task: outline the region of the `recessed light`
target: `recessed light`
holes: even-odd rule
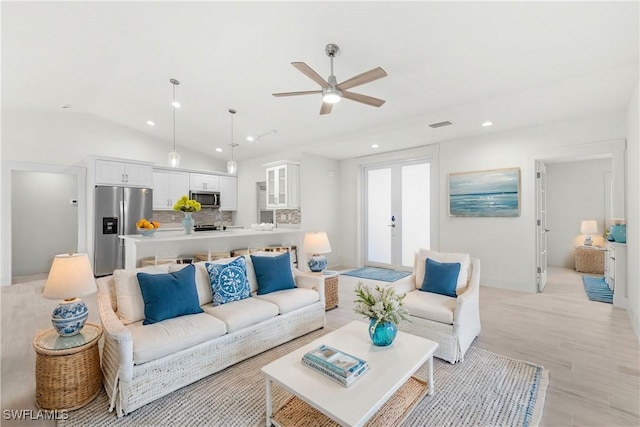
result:
[[[148,120],[146,123],[150,126],[155,126],[155,124],[152,120]]]
[[[176,108],[180,108],[181,106],[179,102],[175,101],[173,101],[172,104],[172,106]]]
[[[217,152],[222,152],[223,151],[222,148],[219,147],[214,150]]]
[[[251,142],[255,141],[255,138],[252,136],[248,136],[247,135],[246,140]]]
[[[492,126],[493,124],[493,122],[491,121],[486,121],[482,123],[481,126],[486,127]]]
[[[379,145],[377,144],[373,144],[372,143],[371,148],[379,148]]]

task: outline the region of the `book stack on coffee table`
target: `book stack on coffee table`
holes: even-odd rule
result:
[[[311,368],[346,387],[350,385],[357,379],[369,370],[369,366],[365,360],[343,352],[333,347],[325,345],[322,345],[302,356],[302,363]]]

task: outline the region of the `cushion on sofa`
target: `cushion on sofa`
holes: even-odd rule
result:
[[[231,302],[245,299],[251,297],[249,284],[247,279],[246,264],[246,260],[242,255],[227,263],[205,263],[209,275],[213,297],[213,305],[217,306]]]
[[[459,295],[466,289],[469,278],[471,259],[469,254],[459,253],[454,253],[436,252],[425,249],[421,249],[416,252],[414,262],[415,284],[416,288],[420,288],[424,280],[426,259],[430,258],[435,261],[442,263],[452,263],[459,262],[461,266],[457,281],[456,293]]]
[[[195,280],[199,303],[200,306],[211,303],[213,298],[212,295],[211,285],[208,273],[205,265],[206,261],[202,261],[192,264],[196,266],[195,276]],[[169,264],[169,272],[173,272],[181,270],[191,264]]]
[[[420,291],[423,291],[435,293],[452,297],[457,297],[456,292],[457,280],[459,276],[460,268],[460,263],[442,263],[435,261],[430,258],[427,258],[425,268],[425,273],[423,282]]]
[[[284,253],[275,257],[267,256],[258,256],[250,255],[253,264],[258,284],[258,289],[257,294],[262,295],[283,290],[296,288],[292,274],[290,257],[290,253]]]
[[[230,302],[231,303],[216,306],[209,304],[202,307],[204,311],[222,321],[226,324],[227,332],[231,333],[274,317],[279,313],[277,305],[255,298],[248,298],[242,300]]]
[[[318,292],[314,290],[303,288],[296,288],[294,289],[289,289],[256,296],[256,299],[261,299],[277,305],[281,315],[315,303],[320,299]]]
[[[403,301],[405,307],[411,316],[419,317],[425,319],[447,324],[453,324],[454,311],[456,306],[457,299],[443,295],[427,292],[413,291],[407,293]]]
[[[147,325],[184,315],[202,313],[198,300],[195,281],[195,266],[190,265],[180,271],[163,274],[150,274],[138,271],[137,276],[145,306],[144,310],[145,316],[143,324]]]
[[[113,275],[114,277],[114,286],[116,295],[117,313],[122,322],[126,325],[135,322],[145,319],[144,308],[144,302],[137,278],[137,272],[143,272],[153,274],[161,274],[169,272],[169,266],[165,263],[164,265],[152,266],[128,270],[115,270]]]
[[[132,335],[134,364],[139,364],[171,355],[181,350],[192,347],[223,335],[226,333],[226,326],[224,322],[206,313],[182,316],[149,325],[143,325],[141,321],[133,323],[127,326]]]

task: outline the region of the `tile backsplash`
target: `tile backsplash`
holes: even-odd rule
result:
[[[276,223],[281,224],[293,224],[297,225],[301,224],[301,209],[283,209],[279,210],[276,210],[275,215],[275,219]]]
[[[217,209],[213,208],[204,208],[200,210],[202,211],[194,212],[192,216],[196,224],[214,224],[221,220],[226,225],[230,225],[233,221],[232,212],[225,211],[221,212]],[[180,223],[185,215],[181,212],[162,210],[153,210],[153,219],[161,223]],[[221,217],[217,217],[219,213]]]

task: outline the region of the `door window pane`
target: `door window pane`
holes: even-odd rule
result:
[[[391,221],[391,168],[371,170],[367,172],[367,205],[368,218],[367,225],[368,245],[367,249],[368,261],[389,264],[391,263],[391,229],[389,225]]]
[[[406,267],[413,267],[414,255],[415,251],[420,248],[430,249],[430,226],[431,222],[430,215],[430,163],[425,163],[402,166],[401,170],[402,188],[402,206],[401,210],[402,214],[401,222],[402,232],[402,265]]]

